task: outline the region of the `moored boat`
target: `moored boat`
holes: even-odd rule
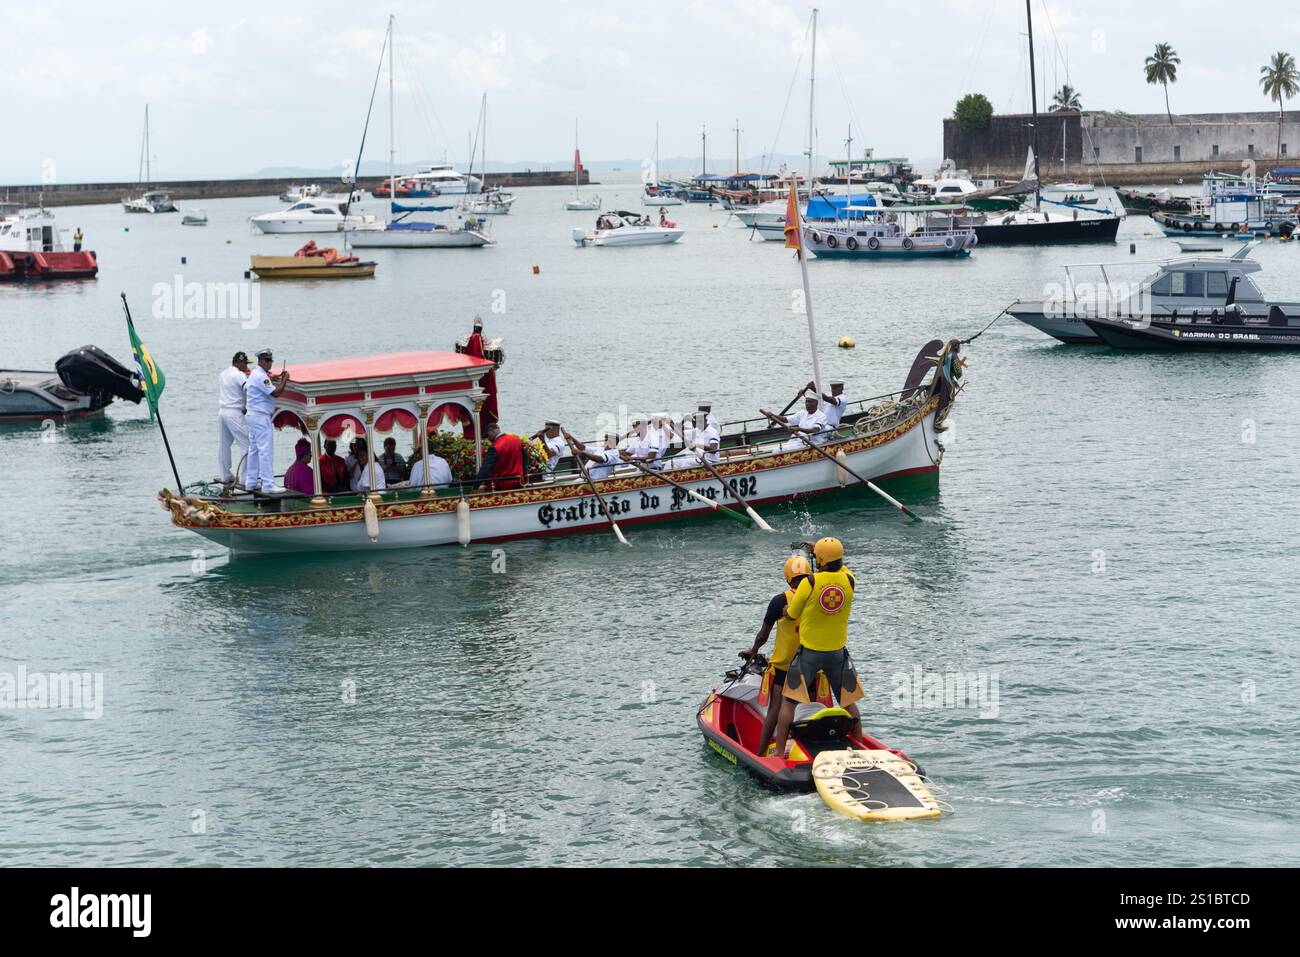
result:
[[[1071,264],[1065,267],[1065,282],[1056,287],[1058,294],[1039,300],[1016,300],[1005,309],[1008,314],[1067,344],[1100,344],[1105,340],[1090,323],[1091,319],[1179,324],[1215,323],[1226,315],[1253,328],[1268,325],[1276,309],[1284,316],[1300,316],[1300,303],[1267,300],[1251,277],[1263,267],[1248,256],[1253,246],[1246,244],[1229,257],[1196,254],[1160,261]],[[1136,283],[1121,283],[1114,274],[1118,269],[1156,265],[1156,270]]]
[[[595,227],[590,231],[574,227],[571,234],[576,246],[638,246],[675,243],[684,235],[684,229],[662,219],[658,225],[648,217],[626,211],[613,211],[602,214],[597,220]]]
[[[97,257],[93,251],[70,249],[67,237],[68,230],[57,227],[52,213],[45,209],[27,210],[16,204],[0,203],[0,281],[38,281],[88,279],[95,278],[98,271]]]
[[[143,397],[132,372],[97,347],[88,345],[66,354],[58,360],[54,371],[21,370],[0,370],[0,422],[64,420],[92,415],[101,411],[117,397],[137,404]]]
[[[373,277],[376,266],[374,261],[362,262],[358,257],[339,254],[335,248],[319,248],[313,239],[291,256],[264,256],[254,255],[250,257],[250,269],[261,279],[324,279]]]
[[[955,215],[966,207],[956,206],[898,207],[882,208],[849,206],[839,210],[834,223],[812,223],[804,227],[805,247],[819,258],[888,259],[895,258],[967,256],[978,242],[973,228],[959,226]]]

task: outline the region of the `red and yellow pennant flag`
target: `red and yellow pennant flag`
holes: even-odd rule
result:
[[[784,231],[785,239],[785,248],[791,248],[797,250],[800,258],[802,254],[802,240],[800,232],[797,190],[793,180],[790,186]]]

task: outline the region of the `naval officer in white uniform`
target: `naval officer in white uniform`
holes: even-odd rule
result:
[[[244,390],[249,444],[245,478],[245,485],[248,490],[265,494],[281,494],[286,490],[275,483],[274,470],[273,426],[272,422],[275,406],[274,398],[284,392],[288,379],[288,370],[283,370],[273,383],[270,374],[273,363],[272,349],[268,348],[257,353],[257,366],[244,381]]]
[[[832,430],[839,426],[847,406],[847,399],[844,394],[844,382],[840,380],[833,380],[829,384],[831,393],[821,395],[820,411],[824,414],[827,427]],[[805,388],[805,393],[816,391],[816,383],[811,380]]]
[[[249,445],[245,414],[244,383],[249,373],[249,362],[246,352],[240,351],[233,356],[231,365],[219,375],[219,445],[218,456],[220,481],[226,485],[236,480],[232,470],[231,443],[236,444],[241,460],[247,454]],[[244,475],[237,476],[242,484]]]

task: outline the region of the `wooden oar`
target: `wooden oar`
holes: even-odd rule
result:
[[[793,435],[803,440],[807,446],[846,472],[897,508],[914,521],[920,522],[923,520],[907,507],[874,484],[851,469],[846,463],[842,463],[823,448],[812,441],[803,433],[787,424],[779,422],[773,414],[764,410],[759,410],[775,424],[782,426]]]
[[[596,487],[589,474],[582,458],[569,436],[565,433],[567,442],[577,465],[580,471],[597,500],[604,516],[609,522],[615,535],[621,543],[630,547],[629,543],[609,511],[603,497]]]
[[[633,460],[628,462],[645,474],[664,481],[691,497],[734,520],[746,526],[750,526],[750,520],[743,515],[695,491],[663,474],[659,471],[653,470],[637,461]]]
[[[760,529],[770,532],[774,530],[725,479],[701,454],[698,462],[718,480],[725,490],[730,492],[733,496],[745,510],[749,517]]]
[[[786,415],[795,404],[805,395],[807,390],[806,389],[800,391],[782,410],[779,414],[782,416]]]

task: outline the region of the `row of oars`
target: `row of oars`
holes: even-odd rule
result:
[[[702,454],[696,458],[697,463],[710,473],[744,510],[743,514],[676,481],[660,470],[655,470],[636,460],[627,462],[644,474],[666,482],[688,497],[741,524],[755,527],[768,532],[776,531],[752,507],[733,485],[728,482]],[[805,445],[825,458],[884,499],[914,521],[920,522],[921,518],[901,503],[816,444],[804,433],[782,421],[773,413],[762,411],[769,420],[803,441]],[[626,546],[630,545],[591,476],[584,460],[576,447],[572,436],[564,430],[566,441],[581,474],[597,501],[601,511],[619,542]],[[798,395],[786,410],[798,400]]]

